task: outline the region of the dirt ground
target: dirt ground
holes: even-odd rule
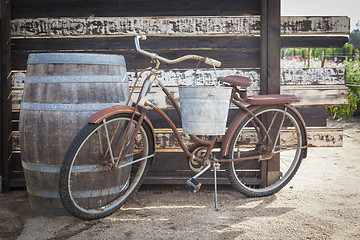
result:
[[[205,186],[199,193],[191,194],[182,186],[144,186],[126,206],[111,216],[101,220],[91,221],[84,221],[71,217],[57,217],[37,215],[30,210],[26,191],[14,191],[0,195],[0,239],[153,239],[311,239],[360,239],[360,121],[340,124],[344,129],[344,148],[313,148],[309,150],[308,157],[303,162],[294,178],[285,188],[275,195],[266,198],[250,199],[245,197],[229,186],[218,186],[219,211],[214,210],[212,186]]]

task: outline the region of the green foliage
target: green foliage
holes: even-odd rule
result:
[[[349,92],[349,102],[347,105],[335,106],[328,107],[329,115],[330,115],[332,119],[343,120],[347,121],[348,120],[352,117],[354,113],[357,109],[357,106],[360,99],[359,98],[354,96],[355,95],[354,92],[350,91]]]
[[[334,52],[332,48],[326,48],[325,51],[326,59],[329,60],[333,58],[333,54]]]
[[[311,61],[319,63],[320,62],[325,52],[326,63],[332,67],[337,66],[346,68],[346,80],[349,91],[349,97],[348,95],[349,104],[341,106],[328,106],[328,112],[332,119],[347,120],[352,117],[358,106],[360,106],[360,21],[357,25],[358,29],[352,31],[349,39],[350,39],[349,43],[345,44],[343,48],[317,48],[311,49]],[[281,56],[284,60],[285,58],[299,61],[303,61],[303,59],[307,54],[308,49],[302,48],[294,48],[292,49],[282,49]]]
[[[343,52],[345,56],[349,56],[350,57],[354,55],[354,48],[352,44],[345,44],[343,50]]]
[[[344,48],[334,48],[333,51],[334,57],[337,57],[337,59],[342,61],[345,60],[344,53]]]
[[[324,49],[320,48],[316,48],[312,50],[312,57],[314,58],[321,59],[324,51]]]
[[[290,57],[299,56],[299,60],[303,60],[304,58],[308,56],[308,49],[306,48],[289,48],[287,49],[281,49],[281,55],[280,53],[281,58],[284,58],[285,56]]]
[[[353,54],[354,58],[354,61],[360,61],[360,50],[359,49],[355,49],[353,50],[354,56]]]
[[[346,80],[348,87],[349,91],[349,95],[348,97],[349,101],[349,105],[339,106],[333,106],[328,108],[330,116],[334,119],[345,120],[349,120],[353,115],[357,108],[360,104],[360,66],[359,59],[355,60],[349,60],[343,61],[343,65],[346,69]]]

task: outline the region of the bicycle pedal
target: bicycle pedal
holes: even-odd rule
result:
[[[186,188],[187,187],[191,192],[195,193],[199,191],[202,184],[196,179],[194,178],[190,178],[187,182]]]

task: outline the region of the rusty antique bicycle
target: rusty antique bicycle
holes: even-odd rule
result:
[[[130,97],[127,105],[114,106],[101,110],[89,118],[88,122],[72,141],[63,159],[59,177],[59,189],[62,202],[67,211],[76,217],[89,220],[109,216],[125,204],[139,188],[156,154],[155,143],[155,132],[151,122],[147,116],[147,111],[155,111],[167,122],[175,135],[195,176],[187,181],[187,187],[193,192],[198,191],[201,185],[197,178],[209,169],[214,171],[215,207],[217,207],[216,175],[220,168],[225,170],[232,185],[243,194],[249,197],[261,197],[274,194],[286,185],[295,174],[302,160],[307,154],[307,134],[304,121],[298,111],[289,104],[300,100],[294,95],[269,95],[247,96],[247,88],[252,82],[249,78],[238,76],[218,77],[223,86],[210,86],[205,87],[189,86],[179,88],[181,110],[178,103],[158,78],[160,62],[173,64],[192,59],[213,66],[215,70],[221,65],[219,61],[205,57],[194,55],[187,55],[176,59],[170,60],[140,48],[139,40],[146,40],[146,36],[135,36],[135,45],[138,52],[152,59],[152,66],[142,71],[137,81],[143,73],[150,72],[143,83],[136,101],[130,106]],[[188,134],[195,143],[186,147],[179,132],[172,120],[161,110],[146,98],[153,84],[159,86],[167,96],[182,119],[183,133]],[[238,108],[238,113],[225,130],[228,110],[230,106]],[[200,110],[208,104],[214,107],[205,111]],[[198,106],[194,106],[194,99],[198,99]],[[212,101],[219,101],[212,105]]]

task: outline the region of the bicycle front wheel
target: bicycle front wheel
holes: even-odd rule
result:
[[[243,194],[249,197],[261,197],[270,195],[275,193],[285,186],[292,178],[295,174],[300,165],[303,156],[302,152],[304,151],[303,147],[306,140],[305,128],[298,116],[290,109],[283,106],[264,106],[254,112],[255,116],[261,121],[269,133],[272,142],[276,142],[272,158],[265,160],[247,160],[239,162],[233,162],[227,163],[226,169],[228,177],[233,186]],[[230,146],[227,158],[255,157],[264,154],[269,146],[267,136],[252,116],[248,115],[239,126],[230,142]]]
[[[154,143],[151,129],[146,122],[142,122],[139,132],[137,134],[134,146],[129,146],[130,140],[133,134],[138,120],[136,115],[131,123],[132,114],[124,114],[126,113],[112,116],[97,124],[87,124],[74,139],[67,151],[64,157],[60,171],[59,182],[59,187],[60,197],[66,210],[74,216],[86,220],[91,220],[105,217],[110,215],[126,203],[137,190],[141,184],[148,170],[154,151]],[[113,167],[121,154],[121,148],[125,149],[130,148],[124,159],[120,162],[118,167]]]

